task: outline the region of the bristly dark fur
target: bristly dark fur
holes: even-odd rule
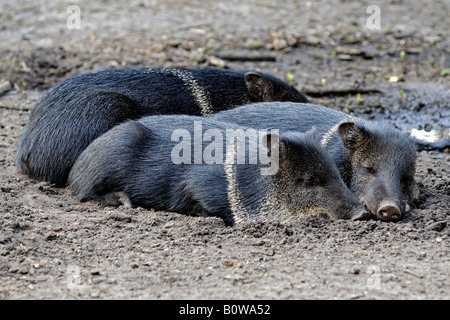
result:
[[[307,101],[305,97],[294,88],[278,78],[263,73],[214,69],[143,68],[141,69],[119,69],[85,74],[67,79],[56,85],[43,95],[36,103],[31,112],[29,121],[19,141],[16,156],[16,166],[18,171],[28,175],[37,180],[49,181],[57,186],[65,186],[69,171],[79,154],[96,138],[114,126],[127,120],[139,118],[146,115],[169,114],[207,115],[251,102],[266,101]]]
[[[228,129],[248,129],[241,126],[214,120],[210,118],[180,115],[164,115],[145,117],[137,121],[128,121],[111,129],[93,142],[83,151],[75,163],[69,175],[69,185],[80,201],[95,200],[102,200],[107,204],[112,204],[110,194],[118,193],[127,196],[131,205],[190,214],[221,217],[227,224],[232,225],[241,221],[272,220],[290,220],[302,215],[323,212],[329,213],[332,218],[353,219],[361,218],[366,212],[363,206],[344,184],[335,165],[329,160],[313,136],[299,133],[287,133],[279,136],[279,168],[273,175],[261,175],[262,163],[250,164],[247,152],[245,163],[227,162],[226,158],[220,164],[207,164],[203,162],[198,164],[175,164],[170,153],[179,142],[172,141],[172,135],[175,129],[187,130],[194,137],[194,121],[202,122],[202,130],[217,129],[225,140]],[[223,145],[223,155],[235,157],[234,149],[229,147],[225,141]],[[254,134],[248,136],[246,149],[256,139]],[[212,142],[201,141],[202,150]],[[196,142],[192,139],[190,143],[192,153]],[[278,136],[267,132],[271,139]]]

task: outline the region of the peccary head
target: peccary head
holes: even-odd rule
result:
[[[415,167],[415,147],[408,135],[388,127],[366,122],[362,123],[344,122],[339,125],[338,131],[345,148],[349,150],[351,157],[351,168],[341,169],[341,173],[351,190],[367,207],[371,213],[377,215],[380,219],[388,221],[398,221],[402,216],[404,212],[409,210],[409,203],[418,199],[419,191],[414,179]]]
[[[269,74],[253,72],[247,72],[245,75],[245,80],[249,96],[252,102],[286,101],[307,103],[308,101],[304,95],[303,95],[292,86],[281,80]]]
[[[277,145],[276,140],[279,144],[279,167],[277,172],[274,176],[274,190],[272,196],[284,212],[292,218],[296,216],[326,212],[333,219],[367,219],[370,215],[361,203],[351,192],[343,181],[336,166],[322,149],[313,134],[304,134],[289,132],[278,137],[269,133],[263,143],[269,151]]]

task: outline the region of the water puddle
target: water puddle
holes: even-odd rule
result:
[[[450,129],[438,130],[432,130],[428,131],[424,130],[419,130],[415,128],[413,128],[408,131],[410,132],[412,137],[418,140],[420,140],[431,143],[437,142],[445,138],[450,138]]]

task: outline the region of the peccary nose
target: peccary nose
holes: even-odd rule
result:
[[[400,209],[394,201],[388,200],[386,201],[381,202],[380,206],[377,212],[378,217],[383,220],[388,221],[397,221],[401,219],[402,213]]]

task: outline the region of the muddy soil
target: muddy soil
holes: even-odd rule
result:
[[[447,21],[450,8],[449,1],[375,1],[369,2],[333,1],[146,1],[112,2],[74,1],[80,12],[80,29],[77,28],[67,1],[19,1],[3,0],[0,6],[0,299],[450,299],[450,158],[447,150],[417,153],[417,179],[422,196],[401,222],[361,221],[331,221],[323,217],[305,217],[294,224],[284,225],[273,222],[226,227],[220,219],[189,217],[174,213],[121,207],[112,208],[93,203],[79,203],[69,190],[56,188],[44,182],[37,182],[17,173],[14,164],[15,149],[34,101],[52,85],[72,75],[111,68],[153,66],[220,67],[261,70],[291,81],[314,102],[370,119],[384,120],[400,129],[445,136],[450,128],[449,92],[450,40]],[[380,7],[380,29],[370,30],[367,26],[369,4]]]

